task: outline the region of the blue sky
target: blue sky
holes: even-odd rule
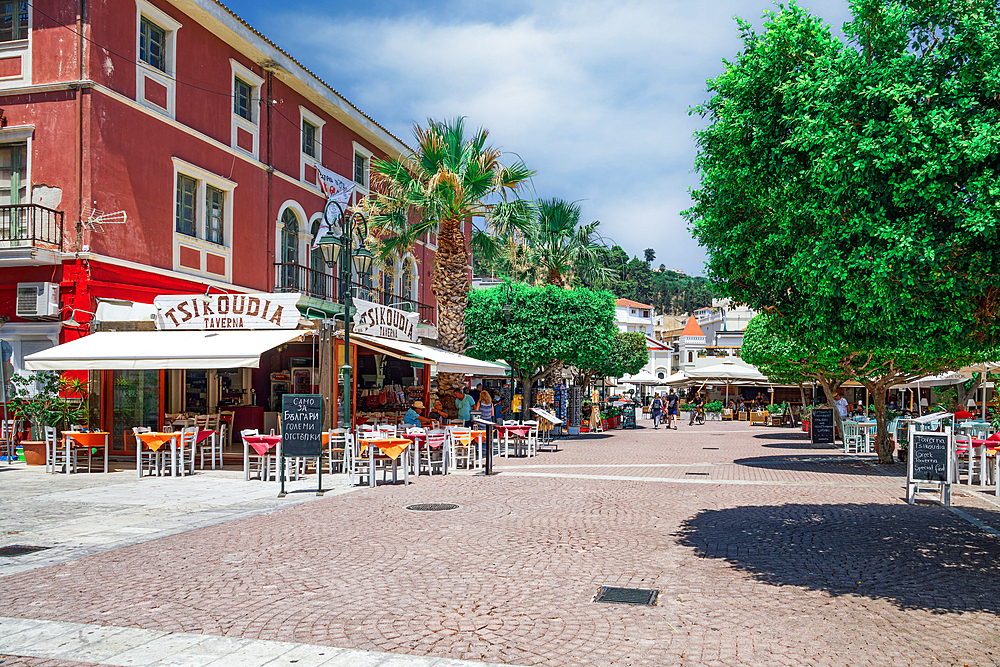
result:
[[[702,275],[706,255],[693,239],[680,213],[690,205],[689,190],[699,182],[693,167],[697,149],[691,134],[705,122],[687,111],[706,99],[705,80],[721,73],[724,59],[732,59],[740,49],[734,15],[759,23],[761,14],[775,5],[763,0],[679,0],[508,2],[465,1],[421,2],[390,1],[309,3],[267,0],[228,0],[227,5],[401,139],[409,143],[413,122],[465,115],[470,125],[489,127],[492,144],[521,157],[538,174],[533,178],[534,196],[579,201],[585,222],[600,220],[602,233],[636,256],[649,246],[656,250],[655,264]],[[850,16],[844,0],[803,0],[799,2],[838,29]]]

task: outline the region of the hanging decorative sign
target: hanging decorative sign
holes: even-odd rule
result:
[[[298,293],[250,293],[243,294],[166,295],[156,296],[153,305],[157,308],[156,327],[161,330],[229,330],[252,329],[295,329],[298,325],[300,315],[296,306],[302,295]]]
[[[353,299],[353,304],[356,311],[354,318],[354,332],[380,337],[411,342],[417,342],[418,338],[416,331],[418,318],[416,313],[408,312],[361,299]]]

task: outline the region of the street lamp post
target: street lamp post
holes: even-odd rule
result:
[[[330,230],[318,242],[329,267],[337,263],[343,249],[345,253],[345,261],[340,264],[340,276],[344,314],[344,365],[338,369],[338,375],[343,375],[343,412],[340,426],[353,432],[353,424],[351,408],[351,375],[353,370],[350,364],[350,322],[353,307],[351,291],[351,263],[352,259],[359,276],[369,273],[374,257],[365,245],[368,229],[367,218],[359,211],[352,211],[350,215],[346,215],[342,206],[337,201],[329,200],[323,213]],[[352,247],[356,236],[358,248]]]

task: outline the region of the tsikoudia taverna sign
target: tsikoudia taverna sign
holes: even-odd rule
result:
[[[353,302],[356,312],[353,319],[355,332],[391,339],[417,342],[418,337],[416,332],[417,314],[404,311],[365,300],[354,298]]]
[[[298,293],[249,293],[243,294],[164,295],[155,297],[154,304],[157,309],[156,326],[162,330],[228,330],[251,329],[293,329],[297,327],[300,315],[296,305],[302,296]]]

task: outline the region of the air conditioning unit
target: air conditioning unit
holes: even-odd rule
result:
[[[59,284],[48,282],[39,282],[37,283],[17,283],[16,316],[24,318],[56,318],[60,315],[59,296]]]

